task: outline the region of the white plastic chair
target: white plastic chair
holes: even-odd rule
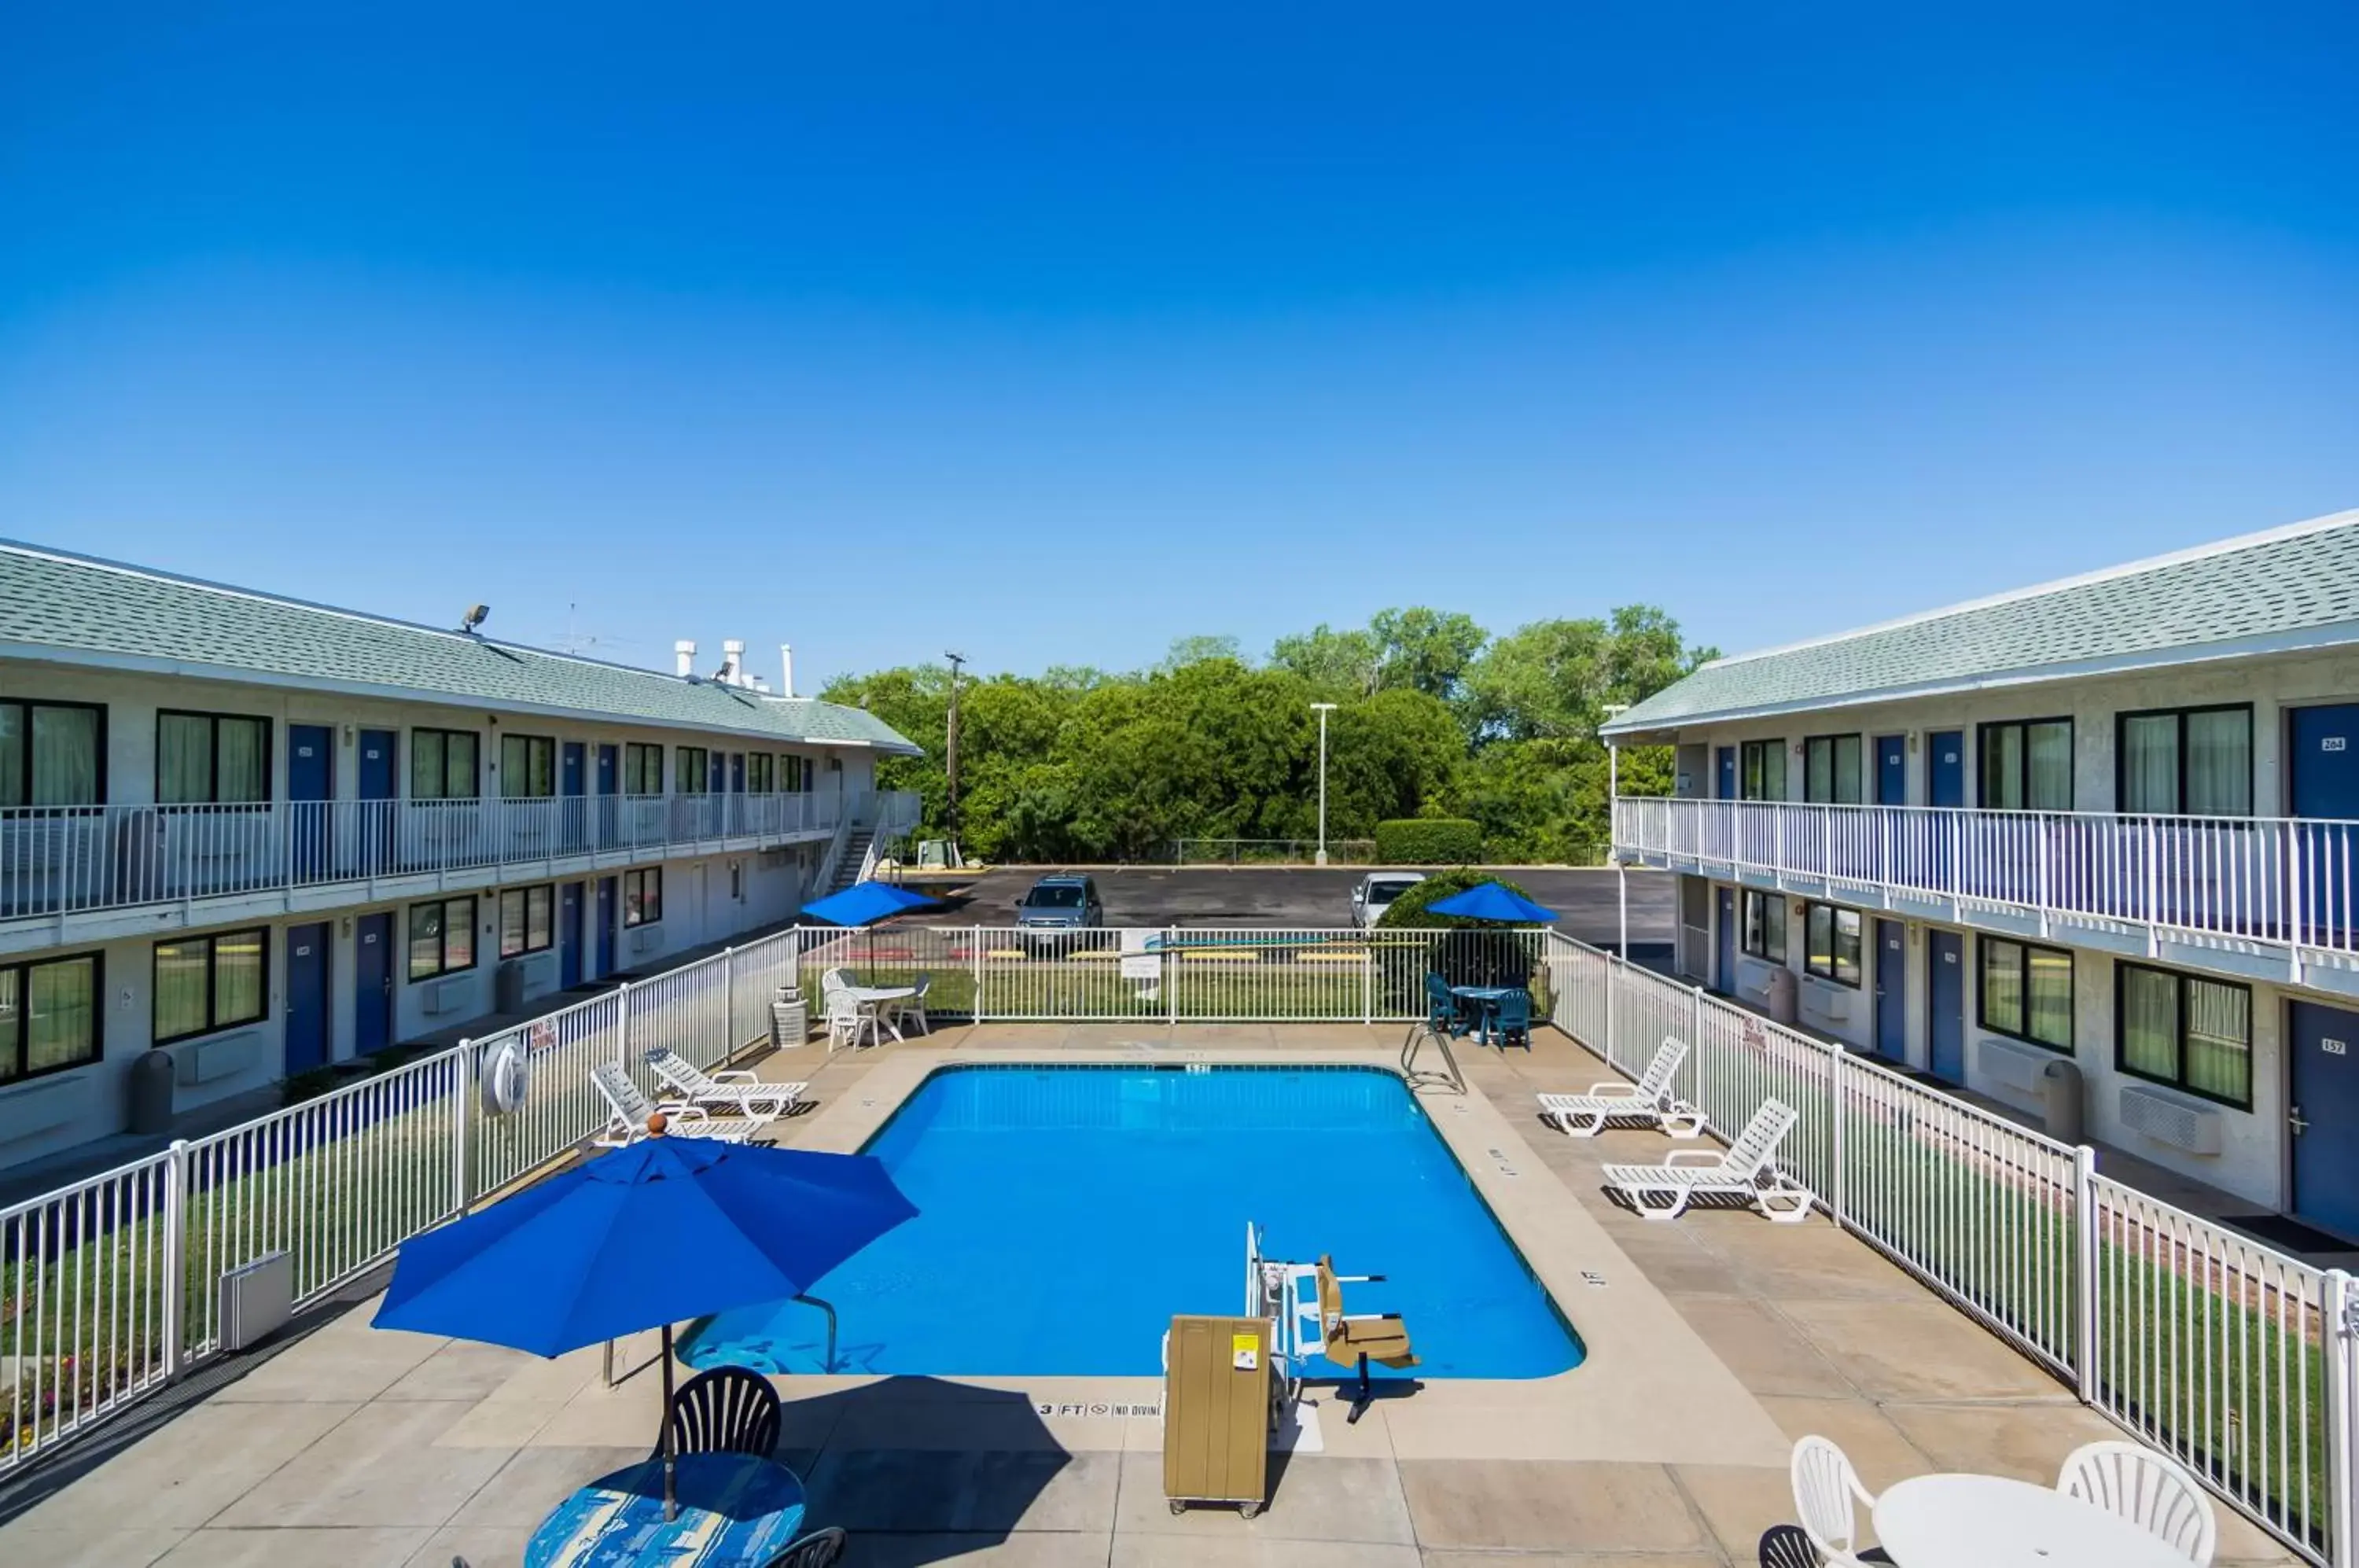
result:
[[[930,1025],[926,1007],[926,1000],[930,985],[930,973],[921,973],[915,981],[912,995],[898,1001],[894,1009],[896,1025],[913,1021],[919,1033],[930,1033]]]
[[[2091,1443],[2072,1452],[2061,1465],[2056,1489],[2135,1523],[2183,1555],[2197,1568],[2208,1568],[2216,1549],[2217,1525],[2212,1505],[2193,1475],[2170,1458],[2136,1443],[2111,1440]]]
[[[803,1083],[764,1083],[752,1072],[740,1069],[706,1073],[666,1047],[647,1051],[643,1059],[681,1098],[696,1105],[731,1110],[765,1124],[790,1112],[807,1085]]]
[[[1584,1094],[1538,1094],[1541,1120],[1573,1137],[1594,1137],[1610,1118],[1650,1120],[1675,1138],[1693,1138],[1703,1131],[1703,1113],[1674,1094],[1670,1085],[1690,1048],[1686,1042],[1668,1034],[1636,1084],[1616,1081],[1596,1083]]]
[[[679,1101],[650,1102],[617,1064],[609,1062],[592,1068],[591,1079],[610,1107],[610,1120],[593,1141],[598,1147],[624,1148],[648,1136],[647,1119],[658,1111],[667,1117],[666,1136],[741,1142],[750,1138],[759,1124],[745,1118],[713,1119],[702,1108]]]
[[[1789,1465],[1790,1479],[1799,1524],[1814,1547],[1832,1568],[1860,1568],[1859,1534],[1854,1503],[1873,1508],[1877,1498],[1864,1487],[1846,1454],[1833,1441],[1813,1434],[1803,1437],[1794,1444]]]
[[[864,1031],[871,1044],[882,1045],[881,1020],[875,1009],[848,989],[832,989],[825,994],[825,1008],[831,1053],[840,1046],[857,1047]]]
[[[1767,1218],[1778,1223],[1799,1223],[1810,1215],[1812,1192],[1777,1168],[1773,1156],[1785,1136],[1799,1119],[1797,1110],[1772,1097],[1767,1100],[1726,1150],[1681,1150],[1669,1153],[1661,1165],[1608,1164],[1601,1170],[1604,1181],[1624,1192],[1638,1214],[1648,1219],[1668,1220],[1680,1216],[1695,1195],[1743,1196]],[[1668,1204],[1647,1202],[1648,1197],[1669,1197]]]

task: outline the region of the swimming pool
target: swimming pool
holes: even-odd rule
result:
[[[1375,1068],[1201,1066],[959,1066],[936,1071],[869,1142],[920,1213],[811,1287],[839,1314],[836,1372],[983,1376],[1156,1374],[1168,1320],[1176,1312],[1235,1313],[1243,1304],[1246,1223],[1260,1225],[1266,1257],[1306,1261],[1331,1251],[1341,1273],[1385,1273],[1388,1281],[1349,1288],[1348,1310],[1402,1313],[1430,1377],[1531,1378],[1575,1367],[1584,1351],[1398,1076]],[[725,1312],[695,1326],[679,1351],[690,1365],[738,1364],[779,1373],[823,1370],[825,1318],[809,1304],[787,1302]]]

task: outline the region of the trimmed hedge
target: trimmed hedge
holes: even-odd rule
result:
[[[1379,865],[1463,865],[1481,858],[1482,831],[1480,823],[1467,819],[1422,818],[1383,821],[1375,824],[1375,858]]]

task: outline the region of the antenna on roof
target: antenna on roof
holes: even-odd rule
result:
[[[474,634],[477,628],[487,617],[490,612],[489,605],[478,603],[473,604],[465,611],[460,631],[469,635]]]

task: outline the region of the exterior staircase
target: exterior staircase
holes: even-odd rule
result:
[[[876,835],[874,827],[857,826],[850,830],[826,894],[832,894],[855,885],[861,878],[867,861],[868,851]]]

